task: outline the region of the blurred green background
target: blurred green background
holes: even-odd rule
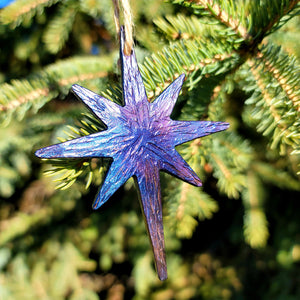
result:
[[[186,73],[186,80],[173,115],[173,119],[228,121],[230,130],[182,145],[177,149],[203,180],[203,188],[197,188],[161,172],[165,236],[169,279],[159,282],[154,268],[152,252],[142,216],[134,183],[131,179],[99,210],[93,212],[91,205],[107,169],[107,161],[100,159],[55,160],[42,162],[33,155],[36,149],[68,139],[92,133],[104,128],[69,91],[72,84],[78,83],[119,103],[121,99],[118,48],[111,0],[16,0],[7,5],[6,1],[1,2],[0,19],[0,294],[0,300],[37,299],[111,299],[268,299],[295,300],[300,298],[299,170],[300,104],[299,81],[300,35],[299,0],[177,1],[142,0],[131,1],[134,23],[135,48],[149,98],[153,100],[178,74]]]

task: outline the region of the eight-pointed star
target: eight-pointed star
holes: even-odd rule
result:
[[[162,92],[152,104],[148,101],[140,72],[137,63],[134,50],[130,56],[126,56],[123,51],[124,43],[124,33],[122,28],[121,33],[121,49],[120,53],[122,66],[122,78],[124,106],[119,105],[78,85],[73,85],[72,90],[107,127],[104,131],[78,138],[62,143],[43,148],[35,152],[39,158],[67,158],[90,157],[108,157],[113,159],[105,179],[93,204],[94,209],[98,208],[109,199],[112,194],[132,176],[136,179],[146,224],[154,254],[156,268],[160,279],[165,280],[167,276],[160,190],[159,171],[162,170],[196,186],[201,186],[201,181],[196,174],[176,151],[175,146],[197,138],[227,129],[230,124],[221,122],[201,121],[176,121],[169,118],[171,114],[184,80],[184,75],[180,76]]]

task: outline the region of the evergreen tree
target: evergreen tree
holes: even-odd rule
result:
[[[300,260],[299,220],[297,213],[299,195],[300,107],[300,41],[299,0],[258,0],[176,0],[165,3],[158,0],[144,1],[131,1],[135,24],[136,52],[148,96],[152,100],[180,74],[185,73],[186,80],[172,116],[176,120],[209,120],[230,122],[230,130],[181,145],[178,150],[204,181],[203,188],[196,188],[166,174],[161,174],[169,279],[163,283],[156,278],[152,254],[133,183],[130,179],[98,212],[91,209],[93,198],[107,170],[108,161],[101,159],[48,160],[41,164],[33,154],[36,149],[62,141],[104,130],[102,125],[68,92],[72,84],[79,84],[120,104],[121,94],[118,61],[119,56],[111,0],[17,0],[0,10],[1,72],[0,83],[0,299],[165,299],[300,299],[298,264]]]

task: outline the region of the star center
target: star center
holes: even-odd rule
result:
[[[141,127],[137,127],[133,128],[133,137],[134,135],[133,147],[137,150],[143,148],[143,149],[147,147],[147,145],[151,138],[151,134],[148,129]]]

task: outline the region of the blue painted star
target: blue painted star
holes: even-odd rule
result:
[[[108,157],[113,159],[105,179],[93,204],[93,208],[97,209],[108,200],[113,193],[133,175],[137,183],[145,220],[153,249],[157,271],[160,279],[165,280],[167,275],[163,227],[159,172],[162,170],[196,186],[201,186],[201,180],[174,148],[179,144],[220,131],[227,129],[230,124],[221,122],[199,121],[175,121],[170,118],[171,113],[175,104],[184,80],[184,75],[179,76],[170,86],[165,89],[152,104],[148,101],[141,75],[139,71],[134,52],[128,57],[122,51],[124,45],[124,34],[122,29],[121,34],[121,47],[122,75],[124,106],[119,105],[78,85],[73,85],[72,90],[91,110],[95,115],[105,123],[107,129],[103,131],[37,150],[36,155],[41,158],[67,158],[90,157]]]

